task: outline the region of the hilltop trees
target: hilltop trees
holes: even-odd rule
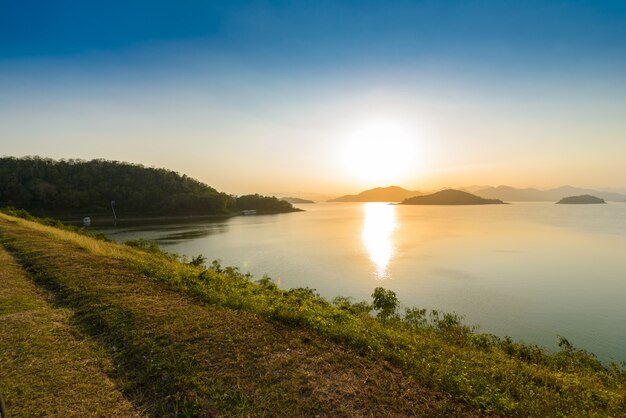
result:
[[[141,165],[99,159],[90,161],[76,160],[55,160],[37,157],[16,158],[4,157],[0,159],[0,206],[9,205],[28,210],[36,214],[52,215],[57,214],[100,213],[110,212],[111,201],[115,201],[115,209],[122,215],[158,216],[169,215],[210,215],[234,213],[244,209],[256,209],[262,212],[283,212],[296,210],[289,203],[274,198],[252,195],[239,198],[218,191],[194,179],[166,169],[145,167]]]
[[[284,200],[280,200],[275,197],[262,196],[258,194],[253,194],[241,196],[236,198],[236,206],[241,210],[248,210],[252,209],[256,210],[260,213],[277,211],[284,212],[292,211],[293,207],[292,204]]]

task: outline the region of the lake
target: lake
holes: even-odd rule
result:
[[[223,265],[236,266],[260,279],[266,273],[282,288],[311,287],[329,300],[340,295],[368,301],[374,288],[380,286],[394,290],[404,306],[434,309],[463,314],[468,325],[480,325],[479,330],[557,350],[557,335],[565,336],[577,347],[591,351],[604,361],[626,362],[626,204],[614,203],[603,205],[560,205],[533,202],[504,205],[466,206],[400,206],[381,203],[324,203],[298,206],[307,212],[274,215],[244,216],[205,221],[101,229],[107,236],[118,241],[140,238],[156,241],[164,250],[188,256],[203,254],[210,260],[220,259]]]

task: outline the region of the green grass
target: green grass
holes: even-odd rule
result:
[[[415,310],[399,315],[395,305],[378,299],[375,312],[368,303],[354,304],[342,297],[330,304],[308,289],[280,290],[267,278],[256,283],[235,269],[213,264],[210,268],[184,263],[152,246],[144,250],[100,241],[25,220],[0,215],[2,242],[57,299],[57,303],[73,311],[77,328],[107,350],[114,366],[113,379],[135,405],[153,415],[206,415],[206,411],[218,411],[227,415],[419,415],[582,416],[622,416],[626,408],[626,374],[616,365],[602,365],[593,355],[576,349],[563,340],[561,351],[551,355],[539,347],[472,332],[453,315]],[[379,297],[393,298],[391,294],[379,292]]]
[[[336,306],[326,302],[309,289],[280,290],[268,282],[258,285],[233,269],[221,269],[217,266],[199,273],[188,267],[180,267],[153,254],[152,260],[138,263],[134,266],[148,277],[155,278],[177,290],[189,294],[206,303],[255,313],[270,320],[291,326],[312,330],[333,340],[357,350],[361,355],[388,360],[428,387],[450,394],[455,398],[489,413],[528,416],[596,414],[618,414],[626,410],[626,375],[615,365],[605,367],[590,354],[567,345],[560,353],[549,354],[539,347],[516,343],[490,335],[475,334],[459,323],[455,316],[432,312],[428,321],[412,324],[395,316],[385,320],[375,318],[365,313],[362,304],[355,306],[344,302]]]

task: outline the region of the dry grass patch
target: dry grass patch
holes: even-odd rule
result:
[[[0,386],[10,417],[62,416],[67,417],[108,416],[139,416],[138,411],[126,400],[107,376],[106,371],[111,367],[106,357],[92,343],[77,336],[69,326],[71,313],[67,310],[53,307],[46,301],[44,292],[37,288],[25,273],[0,246],[0,348]]]
[[[45,225],[25,219],[11,216],[4,213],[0,212],[0,219],[6,223],[25,227],[31,230],[42,232],[51,238],[61,240],[75,244],[94,254],[118,258],[123,256],[126,257],[132,256],[135,251],[123,245],[110,242],[100,241],[87,236],[64,230],[51,226]]]

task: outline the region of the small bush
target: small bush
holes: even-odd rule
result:
[[[257,283],[264,288],[277,289],[277,285],[273,282],[272,278],[267,275],[263,275],[262,279],[257,280]]]
[[[162,250],[156,242],[139,238],[141,239],[129,240],[124,243],[126,245],[146,252],[155,255],[168,259],[173,260],[178,260],[179,256],[176,254],[167,252]]]
[[[189,263],[190,265],[195,266],[203,266],[206,262],[207,258],[201,254],[197,254],[199,255],[192,257],[191,261]]]
[[[396,293],[390,290],[385,289],[381,287],[377,287],[372,294],[373,301],[372,305],[374,309],[378,311],[377,317],[383,320],[387,320],[398,316],[396,313],[399,303]]]
[[[405,309],[404,323],[405,322],[415,328],[419,328],[424,327],[427,325],[426,309],[410,308]]]

